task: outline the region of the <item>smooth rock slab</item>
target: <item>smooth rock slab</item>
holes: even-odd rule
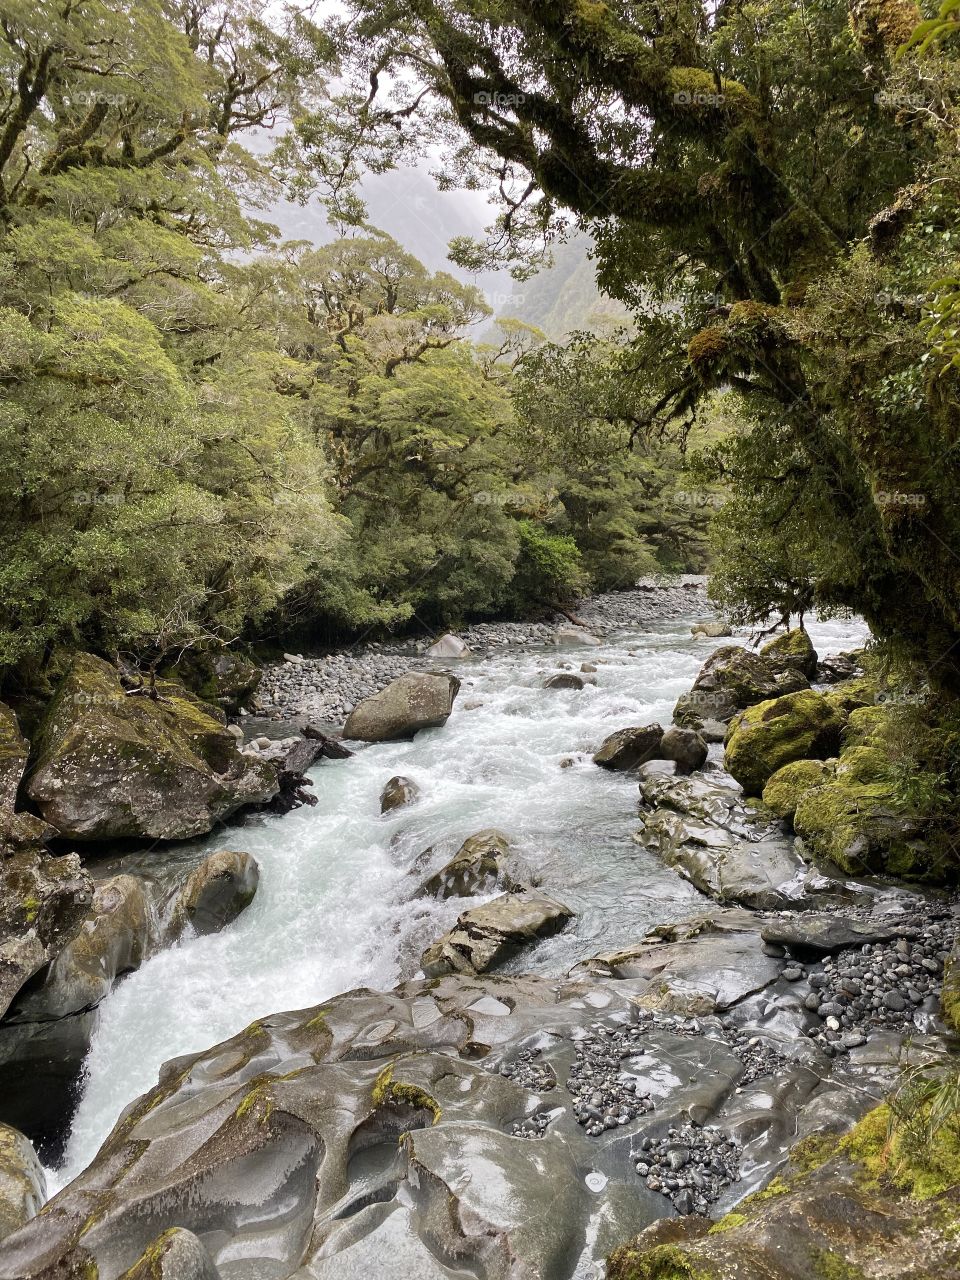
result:
[[[505,894],[484,905],[463,913],[452,930],[425,951],[421,963],[423,971],[429,978],[451,972],[474,974],[486,972],[526,943],[553,935],[561,930],[575,914],[569,907],[541,893]]]

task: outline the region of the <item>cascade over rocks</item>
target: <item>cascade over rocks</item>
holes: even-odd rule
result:
[[[483,973],[505,960],[526,943],[553,935],[561,930],[575,914],[570,908],[544,894],[535,891],[522,893],[506,893],[481,906],[470,909],[459,916],[454,927],[423,953],[421,964],[424,974],[430,977],[452,972],[471,974]]]
[[[508,835],[495,829],[487,829],[468,838],[451,860],[434,875],[424,882],[419,891],[421,895],[439,898],[462,897],[490,893],[498,890],[509,893],[523,892],[539,882],[528,864],[512,849]]]
[[[394,680],[378,693],[358,704],[348,716],[343,735],[348,739],[376,742],[409,739],[422,729],[442,726],[450,716],[461,683],[456,677],[443,673],[409,673]]]
[[[127,694],[114,667],[90,654],[77,654],[42,723],[26,792],[43,817],[67,837],[86,841],[136,837],[183,839],[208,832],[216,822],[243,807],[269,801],[279,791],[276,769],[243,753],[215,713],[180,686],[166,681],[158,682],[159,699]]]

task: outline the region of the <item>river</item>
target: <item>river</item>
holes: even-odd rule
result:
[[[463,686],[449,722],[406,743],[368,745],[347,761],[323,761],[312,773],[318,804],[281,817],[258,818],[164,856],[199,858],[218,848],[246,849],[260,862],[261,882],[255,901],[237,921],[218,935],[189,939],[159,954],[120,983],[102,1004],[63,1165],[49,1172],[50,1192],[58,1190],[89,1162],[126,1105],[154,1084],[163,1061],[213,1045],[270,1012],[309,1006],[353,987],[389,988],[415,972],[420,951],[454,921],[464,902],[429,903],[409,897],[418,882],[410,867],[432,845],[431,870],[451,856],[463,839],[486,826],[508,833],[542,878],[544,890],[568,903],[579,914],[566,931],[524,952],[513,963],[514,970],[561,973],[582,957],[637,940],[653,924],[689,915],[705,902],[699,893],[630,839],[636,823],[636,777],[598,770],[589,755],[608,734],[627,725],[670,721],[673,703],[691,684],[706,657],[723,641],[692,638],[688,619],[610,638],[600,648],[508,652],[459,662]],[[808,624],[820,655],[858,646],[867,633],[856,620]],[[547,690],[541,686],[560,661],[597,663],[596,683],[578,691]],[[412,778],[423,792],[417,804],[381,817],[378,798],[384,783],[396,773]]]

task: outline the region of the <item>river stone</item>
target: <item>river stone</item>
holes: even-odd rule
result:
[[[222,1276],[266,1280],[461,1280],[465,1276],[527,1280],[570,1280],[575,1260],[585,1275],[599,1272],[605,1255],[673,1208],[637,1174],[628,1155],[652,1128],[655,1135],[696,1120],[749,1142],[740,1182],[716,1208],[718,1213],[773,1174],[790,1142],[827,1116],[848,1125],[870,1104],[868,1090],[835,1084],[826,1059],[820,1072],[780,1059],[777,1078],[743,1086],[744,1064],[716,1022],[696,1033],[637,1011],[634,1001],[644,981],[447,976],[403,985],[386,995],[362,989],[325,1001],[322,1008],[266,1016],[224,1044],[165,1065],[158,1087],[127,1108],[90,1166],[0,1250],[0,1280],[50,1280],[60,1277],[123,1277],[171,1227],[189,1231],[201,1241]],[[655,1110],[593,1136],[577,1121],[567,1081],[579,1064],[590,1070],[589,1048],[626,1027],[636,1032],[634,1051],[602,1068],[601,1087],[626,1078],[651,1095]],[[538,1139],[514,1138],[512,1125],[546,1110],[549,1118]]]
[[[422,729],[442,726],[450,716],[460,685],[459,679],[450,675],[439,673],[409,673],[394,680],[378,693],[358,704],[349,715],[344,728],[344,738],[375,742],[410,739]]]
[[[513,851],[508,837],[502,832],[495,829],[487,829],[468,838],[456,854],[444,867],[421,886],[419,893],[425,896],[444,898],[490,893],[498,890],[510,893],[521,892],[533,886],[535,879],[529,866]]]
[[[759,796],[768,780],[783,766],[793,761],[812,758],[824,759],[837,753],[844,719],[818,692],[808,689],[758,703],[739,714],[731,723],[727,739],[724,758],[725,767],[749,795]]]
[[[574,627],[560,628],[556,633],[555,640],[558,645],[571,647],[580,646],[597,646],[601,644],[600,639],[582,628]]]
[[[526,943],[555,934],[564,928],[575,913],[563,904],[539,892],[517,894],[507,893],[479,907],[475,907],[459,916],[454,927],[423,952],[421,968],[429,978],[448,972],[483,973],[497,965]]]
[[[708,638],[719,638],[732,636],[732,629],[730,624],[719,620],[712,620],[694,624],[690,629],[693,636],[701,635]]]
[[[420,796],[420,789],[411,779],[398,775],[388,780],[380,795],[380,812],[383,814],[398,808],[414,803]]]
[[[671,727],[664,732],[657,753],[658,757],[676,762],[678,774],[688,774],[701,768],[707,759],[707,744],[696,730]]]
[[[471,651],[467,645],[460,638],[453,634],[447,633],[426,649],[426,655],[433,657],[449,657],[458,658],[468,656]]]
[[[825,955],[847,947],[887,940],[896,936],[896,928],[874,921],[865,921],[839,915],[806,913],[802,917],[778,920],[764,925],[761,934],[764,941],[787,948],[793,954]]]
[[[593,763],[609,770],[620,771],[629,771],[637,768],[651,759],[658,753],[664,731],[658,723],[645,726],[621,729],[608,736],[603,742],[593,757]]]
[[[213,711],[180,686],[163,680],[157,684],[161,700],[127,694],[114,667],[90,654],[77,654],[42,723],[27,793],[45,818],[64,835],[79,840],[103,840],[131,837],[182,839],[206,833],[218,821],[246,805],[266,802],[278,793],[278,781],[275,769],[238,751],[237,744]]]
[[[26,1137],[8,1125],[0,1124],[0,1240],[5,1238],[36,1216],[46,1199],[46,1182],[44,1173],[33,1147]]]
[[[545,679],[543,687],[549,689],[582,690],[586,683],[581,676],[571,673],[559,673]]]
[[[237,918],[254,899],[259,881],[259,865],[249,853],[226,850],[220,850],[208,856],[191,874],[174,900],[170,916],[169,932],[172,937],[178,937],[188,925],[197,936],[217,932]]]
[[[814,679],[817,671],[818,657],[808,634],[804,628],[795,628],[777,636],[761,647],[760,655],[772,663],[780,672],[797,671],[809,680]]]
[[[728,722],[737,712],[764,700],[808,687],[807,679],[795,670],[783,672],[767,659],[740,646],[732,645],[718,648],[703,665],[690,692],[681,696],[674,709],[674,721],[682,727],[699,729],[704,720]]]

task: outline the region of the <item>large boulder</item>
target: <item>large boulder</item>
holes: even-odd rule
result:
[[[739,711],[763,701],[809,687],[809,682],[800,672],[791,668],[784,671],[778,664],[740,646],[731,645],[718,648],[704,664],[690,692],[681,696],[674,709],[674,721],[682,727],[700,729],[705,721],[727,722]]]
[[[228,715],[235,715],[249,705],[261,682],[263,673],[260,667],[242,654],[229,650],[214,652],[187,652],[170,671],[170,676],[184,683],[205,702],[218,707]]]
[[[42,724],[27,793],[44,818],[67,837],[83,841],[125,838],[184,839],[208,832],[217,821],[248,805],[267,802],[278,792],[278,777],[273,766],[240,753],[235,739],[211,709],[173,682],[158,682],[158,699],[127,693],[113,666],[91,655],[77,654]]]
[[[527,943],[560,932],[575,914],[571,909],[542,893],[532,892],[516,894],[508,893],[462,914],[453,928],[423,953],[422,970],[429,978],[451,972],[478,974],[493,968]]]
[[[760,648],[760,655],[768,660],[781,672],[796,671],[811,681],[817,674],[818,656],[807,632],[802,628],[795,628],[776,637]]]
[[[420,894],[437,898],[462,897],[495,892],[521,892],[531,887],[535,881],[532,871],[523,859],[513,851],[508,836],[495,829],[486,829],[468,838],[453,858],[421,886]]]
[[[259,882],[259,865],[249,853],[220,849],[207,857],[191,874],[174,900],[170,915],[170,934],[177,938],[188,925],[196,935],[202,935],[217,932],[237,918],[254,899]]]
[[[663,729],[658,723],[645,726],[621,729],[608,736],[593,756],[593,763],[613,771],[628,771],[639,768],[643,764],[657,756],[664,733]]]
[[[358,704],[348,716],[344,729],[346,739],[377,742],[410,739],[420,730],[442,726],[450,716],[460,685],[456,677],[443,673],[408,673],[394,680],[381,691]]]
[[[811,758],[825,759],[838,751],[844,719],[819,693],[808,689],[758,703],[741,713],[730,725],[725,750],[725,767],[749,795],[759,796],[769,778],[779,769],[792,761]]]
[[[27,1138],[16,1130],[4,1124],[0,1124],[0,1240],[5,1238],[36,1216],[46,1199],[46,1182],[44,1173],[33,1147]]]
[[[822,785],[834,776],[835,766],[822,760],[802,759],[784,765],[771,775],[763,788],[762,797],[764,803],[773,813],[791,823],[801,798],[811,789]]]
[[[817,859],[838,867],[848,874],[859,875],[879,872],[919,879],[924,878],[929,870],[930,851],[922,840],[923,823],[902,812],[890,782],[857,782],[841,775],[839,769],[835,778],[805,792],[797,801],[793,819],[794,829]]]

